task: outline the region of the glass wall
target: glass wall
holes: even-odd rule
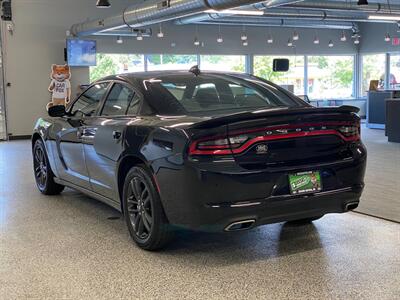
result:
[[[390,73],[389,84],[389,88],[394,89],[399,89],[400,87],[400,54],[391,54],[390,57]]]
[[[369,89],[371,80],[378,80],[378,88],[385,88],[385,76],[386,54],[373,54],[371,55],[363,55],[361,60],[362,68],[361,87],[360,96],[366,96]]]
[[[197,55],[171,55],[154,54],[150,55],[147,55],[147,66],[149,71],[156,70],[189,70],[192,66],[197,65]]]
[[[288,56],[284,57],[264,56],[254,56],[254,75],[258,76],[271,81],[279,85],[283,86],[292,92],[297,95],[304,95],[304,56]],[[285,58],[289,59],[289,72],[273,72],[273,58]]]
[[[342,99],[354,97],[353,89],[354,75],[354,56],[308,56],[308,97],[311,99]]]
[[[111,54],[97,53],[97,66],[93,67],[90,67],[90,81],[92,82],[106,76],[117,74],[136,72],[144,71],[144,56],[137,54]]]
[[[204,70],[210,70],[234,72],[246,72],[246,56],[242,55],[200,55],[200,68]]]

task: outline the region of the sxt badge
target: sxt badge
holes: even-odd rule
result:
[[[260,144],[256,146],[256,150],[255,148],[257,154],[264,154],[268,152],[268,146],[265,144]]]

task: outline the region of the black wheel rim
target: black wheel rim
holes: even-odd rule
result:
[[[34,153],[34,168],[36,181],[40,189],[44,189],[45,187],[48,174],[47,165],[45,157],[45,153],[41,147],[36,147]]]
[[[146,240],[149,236],[151,232],[153,224],[153,214],[151,196],[147,183],[142,179],[138,177],[134,177],[131,181],[129,185],[127,203],[127,208],[129,215],[130,221],[136,236],[142,240]]]

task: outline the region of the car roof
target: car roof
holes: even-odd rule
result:
[[[160,71],[154,71],[140,72],[128,73],[113,75],[100,79],[103,80],[116,80],[135,81],[140,80],[138,81],[146,80],[163,76],[189,75],[194,74],[186,70],[164,70]],[[250,75],[245,73],[235,72],[210,71],[209,71],[202,71],[201,74],[204,75],[228,75],[241,78],[246,77],[250,77]]]

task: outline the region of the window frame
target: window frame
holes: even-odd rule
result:
[[[108,90],[107,93],[106,97],[104,97],[101,104],[101,108],[97,111],[99,117],[108,118],[120,117],[129,116],[140,116],[143,105],[144,98],[141,92],[139,92],[137,88],[127,82],[119,80],[112,80]],[[138,95],[140,99],[139,102],[140,102],[138,112],[136,115],[128,114],[129,104],[124,114],[107,116],[101,115],[104,109],[107,100],[112,90],[112,89],[116,84],[120,84],[132,90],[134,94],[131,100],[131,101],[136,97],[134,96]]]
[[[99,104],[95,111],[92,115],[88,116],[83,115],[83,118],[89,118],[98,117],[100,108],[102,108],[104,101],[104,100],[108,95],[110,91],[110,87],[112,86],[112,80],[102,80],[94,83],[89,86],[81,93],[79,95],[75,100],[70,103],[66,109],[66,111],[68,115],[73,116],[71,112],[74,106],[79,99],[90,89],[94,86],[98,84],[101,84],[106,83],[107,85],[106,90],[103,96],[99,101]]]

